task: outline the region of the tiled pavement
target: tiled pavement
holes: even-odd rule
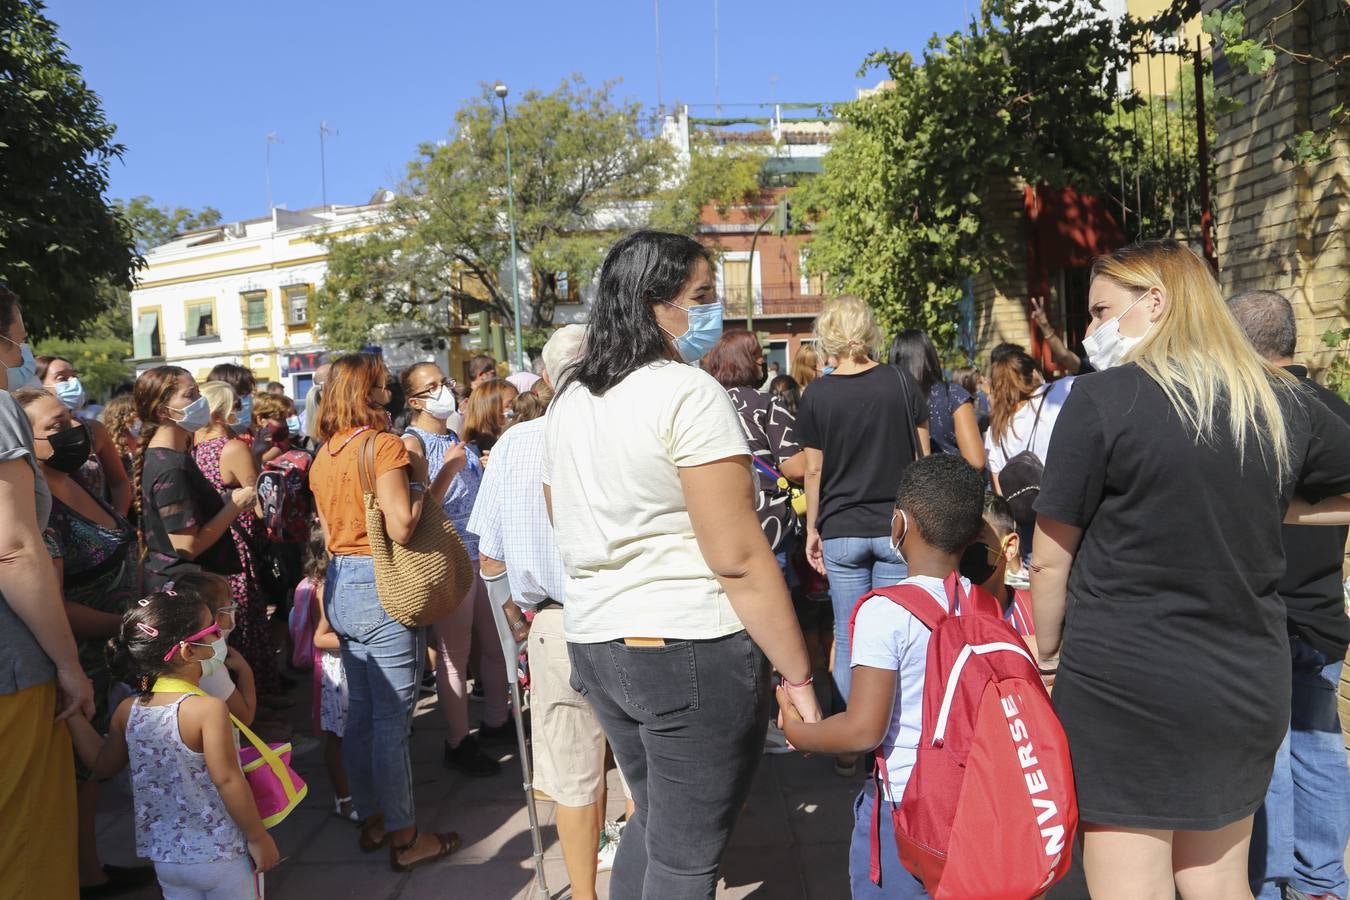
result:
[[[441,750],[446,726],[430,696],[420,702],[414,726],[412,753],[420,823],[425,828],[459,831],[465,844],[450,860],[401,875],[389,870],[386,853],[361,854],[354,825],[334,817],[320,748],[315,740],[299,738],[294,764],[310,786],[309,798],[273,832],[285,861],[267,877],[267,900],[423,900],[500,900],[542,897],[534,886],[531,842],[514,744],[501,748],[502,775],[484,779],[465,778],[442,767]],[[851,804],[862,779],[842,779],[834,774],[831,760],[790,755],[766,756],[723,862],[717,897],[774,900],[847,900],[847,846],[852,824]],[[122,779],[104,790],[100,820],[100,847],[105,862],[128,864],[134,858],[127,787]],[[545,874],[551,898],[570,897],[553,819],[553,803],[538,802],[545,852]],[[1087,896],[1077,875],[1051,895],[1054,900],[1076,900]],[[308,691],[307,684],[295,690],[294,722],[308,723]],[[610,819],[622,811],[622,796],[611,771]],[[159,895],[153,888],[127,897],[151,900]],[[599,876],[600,897],[607,897],[608,874]]]

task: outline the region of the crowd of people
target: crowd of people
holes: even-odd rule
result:
[[[551,797],[573,898],[595,898],[597,872],[611,868],[611,898],[711,898],[720,861],[764,753],[819,752],[846,778],[864,771],[846,867],[854,898],[923,898],[931,889],[901,862],[892,815],[915,772],[928,668],[929,628],[878,590],[917,587],[948,613],[996,615],[1019,636],[1049,691],[1071,751],[1086,879],[1093,898],[1345,897],[1350,781],[1335,697],[1350,630],[1342,568],[1350,516],[1350,407],[1296,365],[1296,319],[1286,298],[1264,290],[1225,299],[1205,262],[1172,241],[1131,245],[1096,261],[1082,354],[1069,351],[1036,301],[1032,318],[1050,341],[1049,367],[1021,345],[999,344],[983,367],[947,365],[923,331],[903,330],[889,344],[863,299],[832,298],[783,374],[753,333],[723,329],[712,256],[690,237],[643,230],[618,240],[600,267],[589,324],[556,330],[530,374],[475,356],[462,384],[431,361],[391,372],[377,353],[339,354],[319,370],[302,407],[240,365],[217,365],[202,383],[181,367],[157,366],[94,410],[69,360],[32,357],[20,298],[0,288],[0,507],[0,808],[11,825],[0,840],[2,896],[109,896],[157,878],[165,898],[250,897],[279,856],[239,767],[237,724],[284,739],[297,671],[313,669],[315,731],[323,735],[333,814],[357,824],[354,843],[400,872],[454,855],[461,836],[420,830],[408,739],[419,691],[433,691],[447,727],[444,765],[469,777],[496,777],[502,766],[486,745],[516,738],[508,686],[518,662],[503,655],[487,582],[506,578],[509,622],[527,657],[535,788]],[[471,561],[471,586],[452,612],[422,628],[389,613],[377,576],[371,512],[390,542],[409,544],[428,505],[443,508]],[[99,781],[130,768],[137,849],[154,867],[122,868],[101,863],[95,829]],[[606,767],[612,753],[628,803],[620,821],[606,821]],[[480,722],[470,717],[470,689],[483,695]]]

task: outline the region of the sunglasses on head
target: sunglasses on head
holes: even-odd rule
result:
[[[209,626],[175,643],[164,657],[165,662],[169,662],[183,644],[195,644],[201,646],[209,646],[209,643],[204,643],[199,639],[210,637],[220,637],[222,633],[220,626],[214,623]]]

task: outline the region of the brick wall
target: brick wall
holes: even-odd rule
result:
[[[1214,157],[1217,169],[1216,222],[1221,283],[1227,293],[1256,288],[1278,289],[1291,300],[1299,320],[1298,357],[1317,373],[1331,361],[1333,351],[1321,345],[1320,335],[1330,327],[1341,327],[1350,315],[1350,129],[1342,129],[1327,161],[1302,166],[1280,159],[1280,152],[1300,131],[1326,128],[1330,111],[1339,103],[1350,103],[1350,79],[1338,78],[1326,65],[1300,63],[1287,54],[1279,54],[1274,70],[1262,77],[1232,70],[1218,53],[1214,58],[1215,92],[1242,101],[1242,108],[1218,118]],[[1275,44],[1325,58],[1350,51],[1350,26],[1336,8],[1341,0],[1245,0],[1249,34],[1261,34],[1270,26]],[[1218,0],[1205,0],[1205,11],[1224,5]]]
[[[975,342],[977,355],[987,361],[991,349],[1000,342],[1009,341],[1030,348],[1032,341],[1026,301],[1027,265],[1025,222],[1026,218],[1023,181],[1011,178],[994,182],[986,192],[983,212],[986,222],[1001,235],[1010,266],[1005,274],[996,279],[988,273],[978,273],[972,278],[975,304]]]
[[[1350,318],[1350,129],[1342,128],[1333,143],[1330,159],[1302,166],[1280,159],[1283,147],[1304,129],[1326,129],[1330,111],[1339,104],[1350,104],[1350,81],[1317,62],[1304,64],[1281,52],[1273,71],[1259,77],[1232,70],[1215,55],[1215,92],[1242,100],[1242,108],[1217,118],[1216,165],[1216,220],[1222,283],[1227,293],[1256,288],[1278,289],[1290,299],[1299,319],[1298,358],[1316,374],[1330,362],[1335,351],[1322,345],[1320,335],[1330,327],[1343,327]],[[1326,59],[1350,52],[1350,24],[1336,8],[1342,0],[1247,0],[1248,34],[1270,33],[1276,45]],[[1340,708],[1343,727],[1350,722],[1350,670],[1347,666],[1340,688]],[[1205,12],[1225,5],[1219,0],[1205,0]]]

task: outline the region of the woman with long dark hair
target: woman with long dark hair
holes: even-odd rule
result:
[[[986,458],[973,397],[963,386],[945,379],[938,354],[927,334],[920,329],[905,329],[892,340],[889,358],[891,365],[901,367],[911,375],[928,403],[930,442],[933,451],[962,456],[976,471],[984,469]]]
[[[566,380],[546,419],[546,493],[568,579],[564,620],[574,680],[586,692],[632,790],[637,809],[620,843],[611,882],[613,896],[672,899],[713,896],[719,861],[761,755],[770,703],[769,659],[782,674],[790,700],[808,719],[819,718],[808,658],[785,584],[756,515],[749,451],[735,408],[720,384],[693,365],[721,335],[721,311],[708,252],[691,237],[643,230],[617,241],[601,266],[584,355],[557,380]]]
[[[253,487],[240,487],[221,496],[203,474],[188,451],[195,433],[211,423],[210,403],[202,396],[194,378],[185,369],[166,365],[147,370],[137,380],[133,394],[142,427],[139,447],[133,465],[134,494],[144,559],[144,576],[146,589],[156,590],[182,573],[204,571],[226,576],[236,574],[242,568],[228,531],[240,514],[254,506],[255,494]]]
[[[132,504],[132,490],[128,472],[124,467],[107,428],[95,419],[91,418],[85,410],[88,400],[86,391],[79,378],[79,372],[70,360],[58,356],[36,357],[36,376],[72,413],[85,422],[90,438],[91,450],[89,458],[75,475],[89,493],[110,504],[119,515],[126,516]]]
[[[377,592],[358,464],[368,442],[373,442],[375,493],[390,539],[405,545],[413,536],[428,491],[425,460],[410,457],[401,440],[389,431],[388,401],[390,375],[379,356],[357,352],[332,362],[318,423],[322,445],[311,469],[310,481],[330,558],[324,585],[323,612],[340,641],[349,702],[343,741],[343,758],[350,781],[355,808],[362,821],[359,846],[369,852],[388,845],[390,865],[396,871],[445,858],[461,846],[458,833],[420,833],[416,824],[408,740],[425,651],[425,629],[408,627],[387,616]]]

